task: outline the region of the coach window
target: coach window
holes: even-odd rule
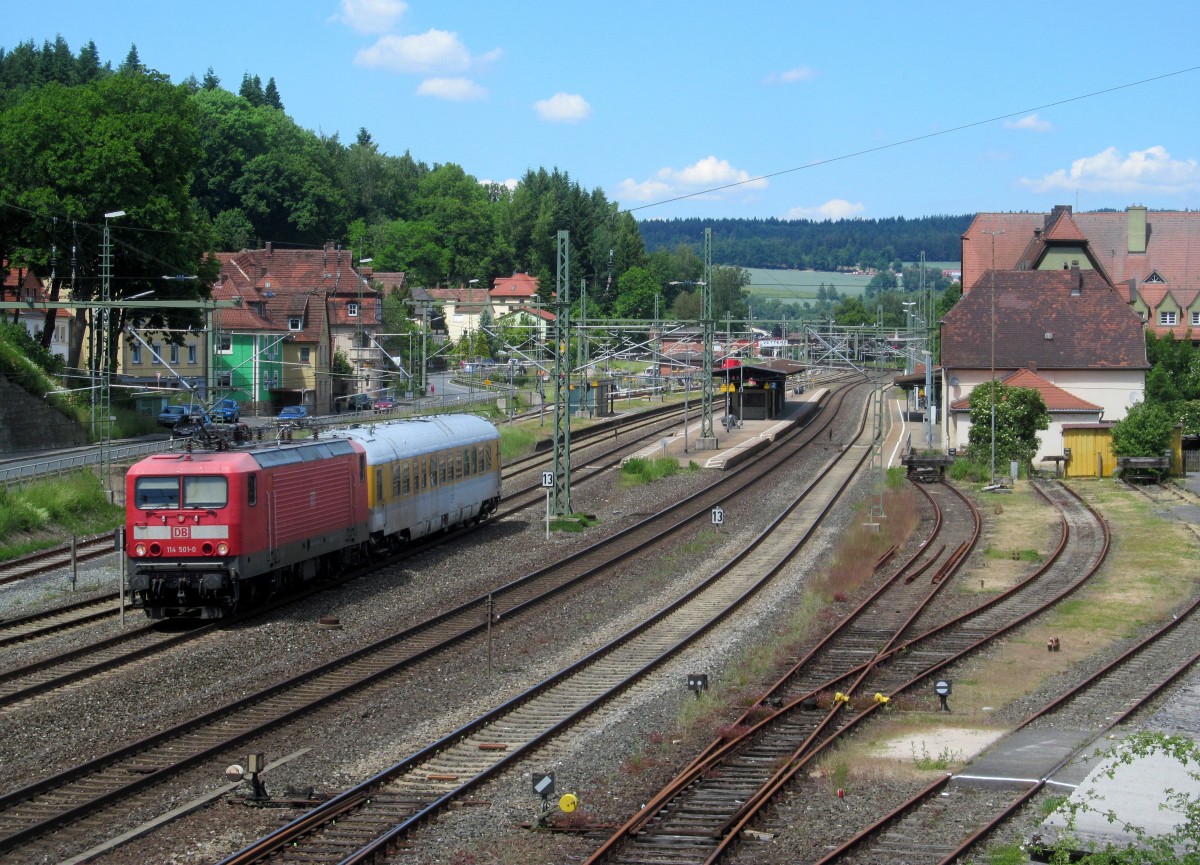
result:
[[[257,475],[254,473],[248,475],[247,482],[247,501],[248,505],[252,506],[256,505],[257,497]]]
[[[377,469],[374,474],[375,478],[375,495],[377,504],[381,504],[384,502],[383,487],[383,473],[382,469]]]
[[[183,508],[211,509],[222,508],[228,504],[227,483],[227,478],[218,476],[186,476],[183,481],[184,497]]]

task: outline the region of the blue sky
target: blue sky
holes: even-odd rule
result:
[[[302,126],[349,141],[365,126],[383,151],[433,163],[454,162],[481,180],[511,181],[538,167],[563,169],[587,189],[599,187],[641,219],[678,217],[883,218],[998,211],[1044,211],[1059,203],[1087,210],[1143,204],[1156,209],[1200,209],[1200,67],[1200,19],[1193,0],[1135,4],[1114,0],[988,3],[880,2],[674,2],[655,0],[544,4],[464,0],[214,0],[204,2],[43,0],[6,5],[1,45],[63,36],[75,52],[91,38],[104,59],[118,65],[135,43],[142,63],[178,81],[212,67],[226,88],[237,91],[244,73],[275,79],[287,112]]]

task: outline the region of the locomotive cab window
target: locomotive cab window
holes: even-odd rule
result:
[[[184,496],[183,508],[209,509],[224,508],[228,503],[228,483],[226,478],[217,476],[189,476],[183,478]]]
[[[252,506],[256,505],[257,499],[257,475],[252,473],[247,476],[247,501],[248,505]]]
[[[136,506],[143,509],[162,508],[178,508],[180,501],[179,481],[177,477],[148,477],[137,477],[134,494]]]

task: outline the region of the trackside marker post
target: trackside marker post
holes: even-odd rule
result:
[[[542,485],[546,493],[546,515],[545,519],[546,525],[546,540],[549,540],[550,536],[551,502],[551,492],[555,484],[555,476],[553,471],[542,471]]]

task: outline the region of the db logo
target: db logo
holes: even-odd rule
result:
[[[185,539],[190,537],[190,530],[188,526],[173,526],[171,529],[171,534],[172,538],[183,538]]]

